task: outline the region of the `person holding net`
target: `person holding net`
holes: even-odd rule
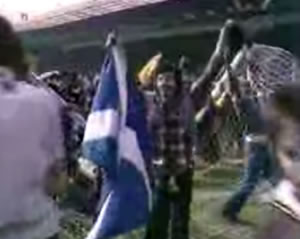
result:
[[[231,221],[237,221],[238,215],[259,182],[263,179],[271,180],[272,185],[276,184],[276,177],[278,176],[273,164],[273,153],[270,147],[269,140],[266,134],[267,124],[262,114],[266,109],[266,103],[274,91],[291,82],[296,81],[297,63],[292,54],[280,48],[256,44],[248,44],[243,49],[244,53],[243,59],[241,60],[243,67],[241,67],[243,81],[244,86],[236,86],[234,94],[238,95],[236,102],[247,126],[245,141],[247,150],[248,161],[242,181],[241,185],[238,189],[225,205],[223,211],[223,215]],[[235,78],[238,78],[234,76],[230,78],[238,85],[240,81]]]

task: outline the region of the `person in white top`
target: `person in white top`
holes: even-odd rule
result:
[[[58,237],[59,229],[59,212],[52,197],[59,188],[53,185],[60,185],[63,173],[64,141],[60,113],[60,102],[55,96],[45,89],[36,87],[26,83],[28,72],[21,43],[8,21],[0,16],[0,134],[0,239],[45,239]]]

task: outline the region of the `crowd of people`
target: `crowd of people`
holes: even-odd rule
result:
[[[263,102],[258,97],[250,98],[248,92],[231,69],[229,62],[246,41],[239,25],[232,21],[228,21],[221,30],[215,49],[205,69],[200,77],[196,77],[189,71],[187,58],[182,58],[176,63],[170,61],[161,54],[156,59],[156,65],[149,74],[140,75],[140,89],[145,98],[148,124],[154,143],[154,155],[153,164],[155,171],[153,208],[146,232],[146,239],[164,239],[168,238],[189,239],[190,205],[192,201],[195,147],[199,154],[203,153],[210,134],[217,127],[216,118],[225,111],[228,104],[233,104],[244,113],[247,126],[246,139],[248,163],[242,186],[225,205],[223,215],[231,221],[238,222],[238,214],[261,178],[269,179],[278,193],[274,205],[283,212],[286,228],[290,228],[289,233],[295,234],[279,233],[273,234],[272,229],[279,231],[278,227],[266,230],[261,238],[296,239],[300,232],[299,222],[300,218],[299,200],[298,152],[300,117],[297,106],[300,101],[299,95],[300,85],[288,85],[276,89],[268,98],[264,97]],[[40,75],[29,75],[21,42],[8,21],[0,17],[0,103],[1,107],[0,122],[0,239],[37,239],[41,238],[50,239],[59,238],[59,213],[55,199],[64,189],[68,177],[76,178],[78,158],[86,120],[98,80],[97,75],[91,80],[72,72],[50,72]],[[214,97],[211,93],[222,70],[227,77],[228,84],[221,93]],[[100,188],[101,177],[97,179]],[[271,226],[279,222],[271,222]]]

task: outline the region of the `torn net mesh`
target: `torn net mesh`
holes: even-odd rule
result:
[[[268,99],[269,95],[277,88],[285,84],[300,81],[300,70],[298,62],[294,55],[288,51],[281,48],[258,44],[254,44],[252,47],[244,52],[244,56],[234,73],[238,78],[241,84],[239,85],[247,86],[250,88],[246,90],[255,100],[258,96],[261,99]],[[246,134],[247,126],[243,116],[235,110],[230,101],[226,107],[226,113],[220,115],[218,121],[223,123],[222,125],[217,127],[211,138],[207,140],[208,144],[207,154],[203,157],[212,158],[209,160],[215,161],[221,157],[230,158],[240,157],[243,150],[242,137]],[[245,92],[245,88],[240,90]]]
[[[285,50],[281,48],[264,45],[255,44],[248,52],[247,56],[247,60],[246,79],[250,82],[251,86],[255,92],[259,95],[267,96],[271,93],[277,88],[285,84],[294,82],[299,81],[299,66],[297,61],[295,57],[290,52]]]

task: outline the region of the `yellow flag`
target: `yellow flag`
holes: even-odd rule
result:
[[[156,76],[157,71],[160,61],[162,58],[162,54],[160,53],[151,58],[142,69],[139,73],[138,76],[139,82],[144,86],[148,86],[152,83]]]

